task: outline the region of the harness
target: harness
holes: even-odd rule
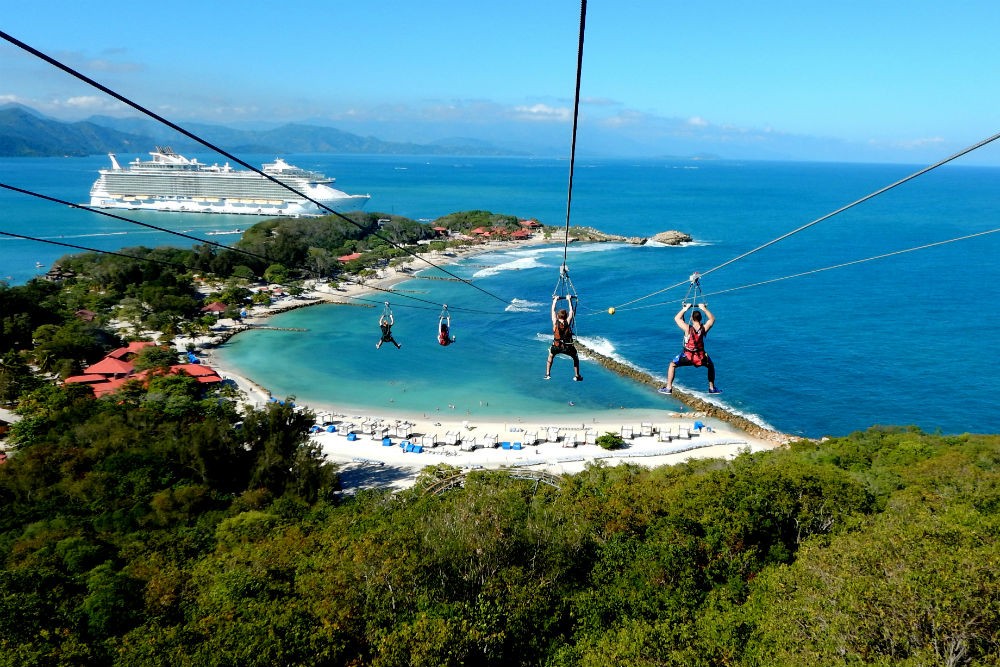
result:
[[[565,321],[560,319],[556,323],[553,328],[554,339],[553,344],[561,347],[571,345],[573,344],[573,333],[571,325]]]
[[[689,324],[687,333],[684,339],[684,356],[690,360],[696,366],[701,366],[706,355],[704,345],[704,339],[707,333],[704,328],[697,329]]]

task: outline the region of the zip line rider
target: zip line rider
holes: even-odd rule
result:
[[[455,341],[455,337],[450,332],[450,315],[447,310],[447,306],[445,306],[439,321],[438,341],[440,345],[445,346],[449,345]]]
[[[381,330],[381,337],[376,345],[376,349],[380,349],[383,342],[392,342],[398,350],[401,346],[393,337],[391,330],[394,323],[394,318],[389,306],[388,302],[386,302],[384,311],[380,318],[379,323]]]
[[[553,328],[553,343],[550,347],[544,379],[550,379],[551,367],[556,354],[565,354],[573,360],[575,376],[574,381],[583,381],[580,373],[578,353],[573,342],[573,331],[572,326],[574,321],[577,304],[577,296],[566,297],[553,295],[551,310],[551,317]],[[560,299],[567,299],[569,303],[569,310],[563,309],[557,310],[556,306]]]
[[[685,302],[673,320],[684,333],[684,345],[681,353],[674,357],[669,364],[667,378],[667,386],[659,390],[660,393],[671,394],[676,368],[685,366],[706,367],[708,376],[709,393],[721,393],[715,385],[715,365],[705,351],[704,343],[706,335],[715,323],[715,319],[705,303],[699,303],[696,310],[691,313],[690,323],[685,321],[684,314],[694,306]],[[703,310],[707,319],[703,324],[701,311]]]

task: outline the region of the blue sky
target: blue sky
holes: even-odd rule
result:
[[[197,120],[231,125],[297,122],[320,123],[388,140],[422,142],[469,136],[546,155],[568,153],[580,7],[576,0],[508,0],[497,4],[449,0],[282,1],[176,0],[169,3],[45,0],[6,8],[0,21],[2,30],[181,124]],[[986,0],[946,3],[939,0],[810,2],[676,2],[669,0],[589,0],[578,154],[641,156],[709,154],[723,157],[931,163],[1000,130],[1000,50],[996,46],[1000,2]],[[116,102],[4,41],[0,45],[0,102],[19,102],[59,119],[78,120],[96,113],[127,115]],[[962,161],[971,164],[1000,164],[1000,146],[991,145]]]

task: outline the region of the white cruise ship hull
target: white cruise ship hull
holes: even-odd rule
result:
[[[207,213],[257,215],[277,217],[295,217],[324,215],[328,212],[307,200],[296,201],[282,200],[261,200],[230,198],[213,201],[198,198],[168,197],[164,196],[139,198],[135,196],[106,194],[91,192],[90,206],[96,208],[163,211],[170,212]],[[367,195],[346,195],[339,198],[325,200],[315,199],[329,208],[338,212],[362,209],[371,197]]]
[[[256,215],[276,217],[318,216],[329,212],[309,199],[335,211],[359,210],[369,201],[370,195],[351,195],[331,187],[332,178],[292,166],[279,159],[274,163],[264,165],[264,172],[292,188],[295,192],[252,171],[205,165],[176,154],[167,148],[157,148],[151,161],[136,160],[123,168],[111,154],[112,168],[99,170],[99,177],[91,188],[90,203],[91,207],[172,212]]]

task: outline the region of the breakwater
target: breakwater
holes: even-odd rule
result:
[[[688,407],[705,415],[726,422],[750,435],[761,439],[784,444],[794,439],[793,437],[764,427],[740,415],[679,389],[675,386],[670,396]],[[655,387],[661,387],[663,383],[647,373],[595,351],[578,340],[574,343],[579,350],[609,370],[639,383]]]

